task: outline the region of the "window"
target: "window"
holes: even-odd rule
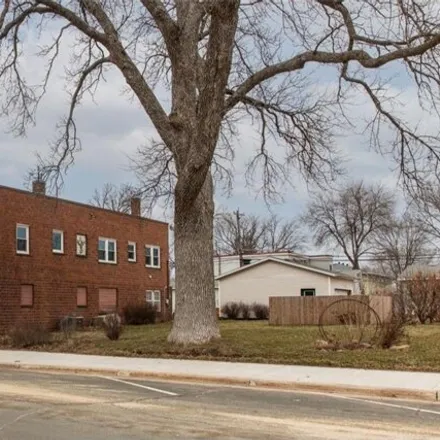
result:
[[[60,254],[64,253],[64,236],[63,231],[57,230],[53,230],[52,233],[52,249],[53,253],[56,253]]]
[[[252,262],[252,260],[250,259],[242,259],[242,264],[243,266],[250,265]]]
[[[151,290],[147,290],[146,293],[146,302],[153,305],[156,309],[156,310],[160,311],[161,309],[161,292],[157,290],[153,291]]]
[[[136,243],[134,242],[128,242],[128,261],[131,262],[136,262]]]
[[[16,253],[19,254],[29,254],[29,226],[21,224],[17,224],[16,229]]]
[[[156,268],[160,268],[160,248],[156,246],[151,246],[147,245],[146,248],[146,265],[147,267]]]
[[[315,296],[315,289],[301,289],[301,295],[302,297],[307,296]]]
[[[85,287],[78,287],[77,290],[77,307],[87,307],[87,288]]]
[[[77,234],[76,237],[76,255],[79,256],[86,256],[87,254],[87,239],[86,235],[82,234]]]
[[[335,288],[335,295],[345,295],[350,296],[352,292],[350,289],[341,289]]]
[[[33,285],[21,285],[20,300],[20,306],[23,307],[31,307],[33,306],[34,300]]]
[[[104,238],[99,238],[98,251],[98,258],[99,262],[109,263],[116,264],[116,240],[112,239]]]

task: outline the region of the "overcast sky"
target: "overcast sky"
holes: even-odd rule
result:
[[[68,174],[62,192],[62,197],[87,203],[95,189],[110,181],[116,184],[134,181],[134,177],[129,168],[129,157],[144,143],[155,134],[154,128],[136,102],[130,101],[121,93],[123,84],[118,75],[112,75],[110,81],[102,86],[95,103],[90,100],[84,101],[77,113],[78,126],[82,143],[82,151],[77,154],[75,165]],[[58,118],[64,114],[68,103],[66,94],[59,93],[62,89],[61,83],[52,87],[49,94],[42,102],[35,126],[30,128],[25,138],[17,138],[6,131],[7,127],[4,121],[0,121],[0,184],[22,188],[26,171],[35,164],[35,152],[43,154],[48,151],[48,144],[55,134],[55,125]],[[367,134],[353,134],[338,138],[337,143],[347,171],[346,179],[353,178],[374,182],[381,182],[394,189],[397,183],[396,174],[392,170],[394,164],[368,148],[369,138]],[[244,165],[258,145],[257,138],[252,127],[246,121],[242,124],[240,136],[236,141],[237,148],[234,168],[235,182],[232,196],[228,198],[218,195],[217,200],[218,204],[226,208],[234,209],[239,208],[247,213],[263,214],[267,212],[267,206],[252,188],[246,188],[243,177]],[[308,198],[308,190],[300,176],[291,175],[296,186],[284,190],[284,203],[273,205],[271,209],[283,216],[288,217],[296,215],[303,209]],[[407,112],[417,114],[414,105],[415,90],[409,89],[401,99],[407,102]],[[369,107],[360,103],[358,109],[360,114]]]
[[[109,182],[117,184],[135,182],[133,174],[129,170],[129,158],[139,146],[155,136],[155,131],[144,112],[137,103],[123,94],[124,81],[116,72],[107,76],[107,82],[102,84],[94,102],[87,97],[77,111],[77,123],[83,148],[76,156],[76,163],[67,176],[61,197],[88,203],[95,189]],[[0,184],[22,189],[27,170],[36,164],[35,155],[37,151],[43,155],[48,151],[48,144],[54,136],[57,120],[66,113],[68,97],[64,90],[62,62],[56,71],[46,97],[41,103],[35,127],[30,127],[26,138],[16,138],[7,131],[6,121],[0,119]],[[381,182],[395,192],[397,186],[397,176],[393,169],[394,165],[389,158],[385,158],[370,150],[368,133],[356,133],[354,129],[346,132],[336,140],[347,171],[346,179],[363,179],[368,182]],[[239,138],[235,139],[236,151],[234,191],[231,197],[217,196],[217,205],[230,210],[238,208],[244,212],[265,216],[268,209],[263,199],[246,186],[242,176],[245,164],[258,145],[254,130],[247,120],[242,122]],[[427,115],[423,115],[417,103],[417,93],[409,79],[397,66],[391,88],[392,94],[399,94],[400,106],[396,109],[401,115],[414,122],[421,120],[428,128],[434,121]],[[284,202],[271,207],[271,211],[287,218],[294,217],[303,211],[310,193],[301,178],[294,174],[290,177],[296,186],[284,190]],[[351,111],[354,120],[365,121],[372,113],[372,107],[363,96],[355,95]],[[42,60],[26,58],[28,72],[33,75],[43,72]],[[319,70],[315,81],[322,87],[332,87],[327,78],[328,71],[323,71],[320,78]],[[157,209],[154,216],[161,217],[163,212]]]

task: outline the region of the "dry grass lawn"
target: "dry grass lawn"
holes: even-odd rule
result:
[[[135,326],[126,327],[119,341],[109,341],[101,330],[77,332],[71,341],[58,340],[40,349],[45,351],[70,352],[88,354],[139,357],[151,357],[197,359],[246,362],[290,364],[378,369],[387,369],[433,371],[440,371],[440,325],[418,326],[408,327],[410,348],[402,351],[384,350],[379,348],[337,352],[317,350],[314,345],[319,336],[317,327],[271,327],[264,321],[221,321],[222,339],[203,346],[195,346],[179,347],[168,344],[166,339],[171,323],[135,327]]]

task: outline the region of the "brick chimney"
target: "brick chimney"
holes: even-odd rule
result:
[[[132,197],[131,200],[131,213],[133,216],[137,216],[140,217],[141,215],[141,199],[138,197]]]
[[[33,180],[32,189],[33,193],[43,195],[45,195],[46,191],[46,185],[44,181],[42,180],[35,180],[34,182]]]

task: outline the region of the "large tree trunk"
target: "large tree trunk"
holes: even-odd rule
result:
[[[218,322],[215,306],[214,275],[213,266],[213,219],[214,215],[213,186],[211,172],[207,177],[202,190],[193,204],[185,204],[185,197],[175,196],[175,251],[176,273],[176,306],[173,326],[168,338],[169,342],[180,344],[203,344],[220,337]]]

